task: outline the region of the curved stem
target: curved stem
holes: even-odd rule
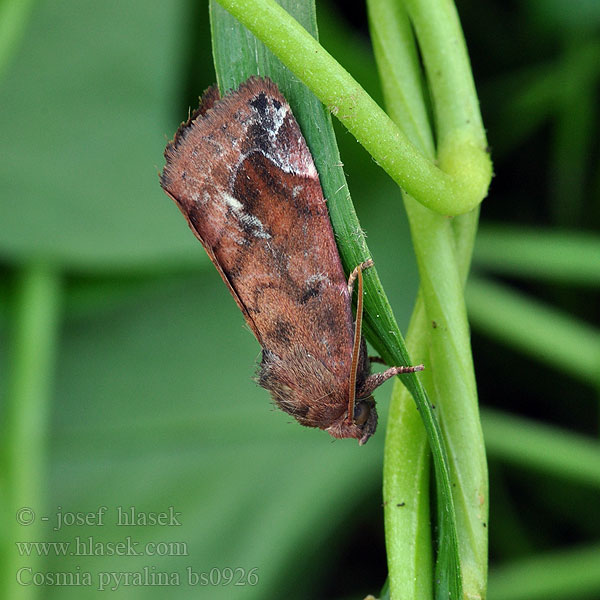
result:
[[[273,0],[219,0],[219,3],[251,31],[295,74],[299,77],[371,154],[376,161],[399,185],[424,206],[444,215],[456,215],[465,213],[477,206],[486,195],[491,175],[491,164],[485,148],[480,139],[471,135],[471,130],[460,130],[447,139],[443,170],[427,159],[408,137],[385,113],[350,75],[304,28]],[[453,159],[458,153],[460,160]]]

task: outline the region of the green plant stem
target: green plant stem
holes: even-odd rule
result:
[[[427,319],[425,326],[429,328],[429,364],[434,377],[429,399],[438,407],[442,429],[448,450],[457,520],[458,536],[465,598],[477,598],[485,595],[487,568],[487,470],[483,438],[478,411],[477,394],[471,353],[469,329],[463,295],[463,286],[454,245],[451,223],[406,198],[405,199],[421,276],[422,293]]]
[[[429,491],[429,477],[430,450],[422,420],[414,401],[407,389],[400,381],[396,381],[390,403],[384,454],[383,487],[385,530],[390,598],[410,598],[414,600],[428,600],[432,598],[433,566],[433,557]],[[416,362],[428,363],[426,321],[423,303],[419,297],[413,312],[406,339],[410,354]],[[422,382],[428,388],[432,387],[430,369],[422,373]]]
[[[495,339],[503,340],[511,346],[522,350],[563,372],[596,386],[600,386],[600,333],[584,323],[556,309],[552,308],[507,287],[481,278],[471,278],[467,288],[467,298],[472,324],[482,332],[493,335]]]
[[[461,27],[454,3],[447,0],[405,0],[404,4],[415,30],[424,62],[436,116],[437,155],[440,161],[450,160],[457,163],[456,168],[463,171],[466,178],[490,175],[489,157],[487,166],[470,164],[461,143],[456,146],[457,140],[465,136],[468,140],[467,144],[485,149],[487,144],[467,51]],[[477,174],[470,171],[483,168],[483,173]],[[487,192],[488,179],[484,193]]]
[[[435,211],[447,215],[455,215],[468,212],[478,205],[486,194],[491,174],[491,164],[484,146],[479,145],[466,131],[458,130],[446,137],[443,171],[426,158],[351,76],[333,59],[307,31],[273,0],[220,0],[220,4],[224,7],[271,49],[286,66],[296,74],[348,129],[398,184],[421,203]],[[457,154],[461,160],[453,159]]]
[[[58,276],[52,269],[44,265],[36,264],[24,268],[17,286],[15,326],[12,341],[12,357],[5,408],[4,434],[2,438],[3,482],[3,521],[7,533],[1,537],[5,558],[2,562],[3,574],[0,579],[5,587],[6,598],[24,599],[37,597],[40,587],[16,585],[15,578],[17,569],[22,565],[32,566],[37,558],[19,556],[14,542],[40,539],[39,517],[44,508],[46,442],[52,377],[59,325],[61,286]],[[17,509],[30,506],[38,518],[29,526],[21,525],[16,521]]]
[[[407,336],[409,353],[430,365],[426,382],[430,399],[438,408],[450,461],[457,518],[464,596],[475,598],[485,596],[487,567],[487,470],[477,400],[463,290],[470,263],[478,216],[476,211],[456,219],[453,223],[422,206],[405,194],[405,201],[421,277],[421,290]],[[467,138],[476,146],[484,145],[485,139],[465,47],[456,14],[449,3],[423,2],[406,2],[407,10],[417,33],[434,99],[440,159],[461,162],[464,155],[454,140]],[[390,0],[371,0],[368,4],[374,46],[388,113],[403,128],[427,156],[433,153],[432,135],[425,114],[415,50],[406,15],[398,5]],[[395,390],[386,440],[384,495],[386,502],[386,525],[390,530],[390,537],[410,535],[410,530],[419,524],[418,514],[412,522],[395,514],[390,499],[409,494],[410,479],[394,477],[395,470],[403,468],[399,461],[423,463],[412,423],[405,431],[397,417],[408,410],[406,393]],[[409,559],[388,540],[391,598],[408,597],[405,586],[408,578],[418,576]],[[407,430],[413,449],[402,443]],[[468,160],[461,165],[467,170],[474,167]]]
[[[426,467],[429,450],[424,429],[413,400],[406,387],[399,380],[395,385],[390,406],[384,458],[384,487],[386,542],[390,583],[394,598],[431,598],[431,593],[424,584],[431,568],[431,561],[421,540],[429,534],[430,528],[427,493],[428,479],[417,480],[418,469]],[[411,356],[415,361],[427,364],[431,361],[428,352],[431,323],[426,314],[422,297],[419,293],[406,337],[406,344]],[[464,285],[468,271],[473,239],[473,223],[477,218],[477,213],[461,217],[465,222],[455,228],[463,235],[457,234],[457,254],[461,268],[461,279]],[[426,389],[433,389],[431,378],[432,370],[426,370],[422,376]],[[395,509],[395,500],[401,497],[408,507],[416,507],[403,512]],[[483,518],[487,503],[476,511]],[[486,552],[479,560],[485,560]]]

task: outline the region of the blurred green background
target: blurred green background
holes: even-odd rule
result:
[[[2,394],[2,557],[0,581],[5,598],[89,598],[110,594],[128,598],[359,598],[378,591],[386,576],[380,492],[387,386],[377,392],[382,420],[378,434],[363,448],[299,426],[272,406],[267,394],[251,381],[260,350],[224,285],[177,210],[157,184],[164,146],[213,77],[206,3],[189,0],[20,2],[0,2],[0,115],[2,200],[0,207],[1,312],[0,387]],[[461,2],[458,6],[471,56],[497,174],[486,202],[467,295],[473,330],[473,345],[490,465],[490,598],[600,598],[600,449],[598,442],[600,371],[600,208],[599,145],[600,2],[563,0]],[[407,325],[419,281],[399,191],[344,129],[338,128],[338,140],[351,192],[377,266],[401,326]],[[379,102],[380,97],[364,11],[322,1],[318,5],[321,42]],[[97,542],[184,542],[180,547],[160,546],[161,556],[58,556],[52,546],[35,558],[22,556],[14,541],[74,541],[76,537]],[[178,511],[181,525],[116,527],[117,507],[142,511]],[[41,571],[92,575],[90,585],[17,585],[14,574],[23,566],[22,582]],[[64,526],[57,532],[56,513],[93,513],[107,506],[103,525]],[[138,585],[123,573],[178,573],[179,586]],[[219,585],[189,585],[187,570],[220,577]],[[34,524],[16,524],[14,504],[33,509]],[[259,576],[257,585],[239,585],[251,570]],[[226,568],[239,569],[228,586]],[[98,591],[101,580],[114,591]]]

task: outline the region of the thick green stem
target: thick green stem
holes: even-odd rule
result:
[[[429,473],[430,450],[423,422],[412,397],[405,386],[396,380],[390,404],[384,454],[383,489],[386,546],[388,567],[388,579],[391,598],[410,598],[414,600],[428,600],[432,598],[433,580],[432,538],[429,493]],[[426,321],[423,303],[419,298],[412,316],[406,339],[411,357],[417,362],[428,363]],[[426,387],[430,387],[430,373],[426,370],[422,375]]]
[[[407,198],[406,203],[421,276],[423,299],[427,316],[425,327],[429,327],[429,345],[430,365],[433,375],[433,387],[428,390],[431,400],[438,408],[441,426],[447,446],[450,464],[456,513],[464,592],[466,598],[477,598],[485,595],[487,569],[487,471],[483,439],[478,411],[477,394],[470,345],[470,336],[463,294],[463,286],[451,223]]]
[[[448,158],[454,162],[461,163],[460,169],[464,169],[466,177],[476,176],[470,172],[475,166],[464,161],[463,148],[452,150],[453,140],[464,135],[471,141],[466,143],[485,148],[487,144],[464,38],[454,3],[449,0],[404,0],[404,4],[414,28],[425,66],[436,117],[437,152],[439,160]],[[445,157],[446,153],[451,153],[454,157]],[[489,165],[483,171],[489,174]]]
[[[61,288],[59,279],[53,270],[43,265],[32,265],[25,268],[17,287],[15,326],[12,341],[12,357],[4,419],[4,434],[2,438],[2,508],[5,533],[2,537],[4,559],[2,563],[3,574],[0,578],[4,587],[4,598],[27,599],[37,597],[40,587],[24,586],[16,584],[16,571],[23,566],[35,568],[36,556],[19,556],[15,543],[40,540],[39,517],[44,508],[46,442],[53,367],[59,321]]]

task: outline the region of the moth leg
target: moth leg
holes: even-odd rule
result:
[[[373,266],[374,264],[373,259],[368,259],[368,260],[356,266],[351,273],[348,279],[348,290],[351,297],[352,295],[354,284],[358,275],[359,270],[362,271]]]
[[[372,364],[373,363],[387,364],[385,360],[378,356],[369,356],[369,360]]]
[[[348,282],[348,290],[351,299],[355,280],[358,279],[358,290],[356,310],[356,315],[350,373],[349,386],[349,395],[347,417],[347,423],[354,423],[354,414],[356,394],[356,385],[362,336],[361,334],[362,322],[363,298],[363,283],[362,270],[373,266],[373,261],[370,259],[358,265],[357,265],[350,275]]]
[[[357,309],[353,350],[350,383],[350,398],[348,412],[348,418],[349,422],[353,413],[355,398],[355,393],[356,373],[361,335],[362,313],[362,271],[373,266],[375,262],[371,259],[368,260],[356,266],[350,275],[348,281],[348,291],[352,297],[354,283],[358,277],[359,283],[359,296],[357,300]],[[358,393],[358,398],[365,398],[371,395],[374,390],[390,378],[403,373],[411,373],[424,370],[424,364],[414,366],[397,366],[391,367],[382,372],[369,375]],[[372,357],[371,361],[385,364],[385,361],[379,357]]]
[[[417,372],[424,370],[424,364],[413,366],[398,366],[392,367],[380,373],[371,374],[366,380],[359,393],[359,397],[363,398],[368,396],[378,387],[390,378],[400,374]]]

